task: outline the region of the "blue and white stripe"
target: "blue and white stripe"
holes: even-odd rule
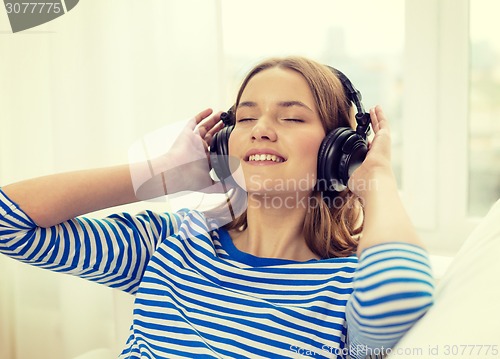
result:
[[[369,352],[358,349],[392,347],[432,303],[432,278],[426,251],[414,246],[395,242],[369,248],[363,252],[358,264],[356,256],[303,262],[257,257],[241,252],[234,246],[227,232],[206,221],[201,212],[183,211],[173,214],[143,212],[135,216],[125,213],[113,215],[104,219],[77,218],[50,228],[40,228],[0,191],[0,252],[22,261],[55,271],[76,275],[136,295],[131,333],[121,358],[341,358],[350,348],[352,357],[363,357]]]

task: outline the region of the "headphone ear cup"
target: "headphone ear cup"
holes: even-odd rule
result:
[[[342,153],[339,161],[338,168],[339,181],[343,184],[347,186],[348,181],[355,169],[357,169],[362,163],[366,157],[368,150],[368,146],[367,142],[364,138],[354,131],[352,132],[342,145],[341,152]]]
[[[365,160],[368,149],[366,140],[352,129],[348,127],[340,127],[327,134],[320,147],[318,154],[318,189],[325,191],[341,191],[347,186],[349,178],[354,170]]]
[[[338,168],[342,146],[351,129],[346,127],[339,127],[328,133],[322,142],[318,154],[318,164],[317,168],[318,176],[318,189],[322,191],[330,190],[333,188],[336,190],[342,190],[339,185],[339,179]]]
[[[213,136],[210,148],[210,157],[211,165],[214,170],[217,177],[221,180],[231,177],[231,171],[229,165],[229,154],[228,145],[229,137],[234,127],[235,126],[227,126],[222,129]]]

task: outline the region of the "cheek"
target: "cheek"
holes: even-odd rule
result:
[[[302,146],[300,150],[302,159],[307,166],[308,170],[316,170],[317,166],[317,161],[320,147],[325,136],[311,136],[308,141],[304,141]]]
[[[317,180],[317,170],[318,154],[320,146],[324,138],[322,135],[314,133],[315,134],[304,134],[301,138],[300,147],[296,142],[296,156],[297,160],[295,170],[300,182],[299,184],[301,189],[302,188],[309,191],[315,187]]]

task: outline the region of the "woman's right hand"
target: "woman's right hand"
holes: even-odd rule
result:
[[[211,109],[205,109],[192,118],[182,130],[168,151],[148,162],[150,176],[145,180],[134,181],[134,187],[138,199],[142,200],[157,197],[161,195],[178,193],[184,191],[196,191],[210,193],[222,192],[222,187],[219,183],[215,183],[210,176],[210,164],[209,147],[215,133],[223,128],[223,124],[220,119],[221,111],[213,114]],[[134,172],[134,166],[130,170]]]
[[[172,172],[172,179],[177,182],[170,185],[175,185],[180,184],[184,190],[201,191],[209,193],[220,192],[220,187],[215,185],[209,173],[211,169],[210,160],[209,149],[213,136],[224,127],[220,118],[222,111],[212,114],[212,109],[205,109],[199,113],[192,119],[188,123],[174,143],[171,149],[167,155],[175,166],[170,169]],[[171,177],[169,171],[166,177]]]

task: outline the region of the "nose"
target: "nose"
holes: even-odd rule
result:
[[[273,124],[269,119],[261,118],[256,121],[252,129],[251,134],[253,141],[269,141],[273,142],[277,140],[277,134]]]

